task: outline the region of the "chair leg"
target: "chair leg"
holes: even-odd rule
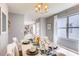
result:
[[[23,56],[22,51],[21,49],[19,52],[19,56]]]

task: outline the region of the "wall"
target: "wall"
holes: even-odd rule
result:
[[[39,25],[40,29],[39,31],[41,36],[48,36],[49,40],[53,41],[53,37],[54,33],[53,35],[54,25],[54,17],[50,17],[46,18],[40,18],[36,20],[36,24],[37,23],[41,24]],[[47,24],[51,24],[51,29],[49,31],[47,28]]]
[[[53,32],[54,28],[54,17],[53,16],[51,17],[46,18],[46,34],[49,38],[52,42],[53,40],[54,30]],[[49,31],[47,27],[49,25],[47,24],[51,24],[51,29]]]
[[[29,15],[28,17],[28,14],[24,14],[24,25],[29,25],[35,23],[35,20],[33,19],[31,18],[33,17]]]
[[[46,36],[46,20],[44,18],[40,18],[40,27],[41,31],[40,29],[41,33],[41,36]]]
[[[15,37],[17,37],[19,41],[23,39],[24,37],[24,15],[19,14],[9,13],[9,19],[11,22],[10,28],[9,31],[9,43],[13,42],[12,41],[12,38]]]
[[[46,22],[45,18],[40,18],[36,20],[36,23],[39,23],[39,34],[42,36],[46,36]]]
[[[6,49],[8,42],[8,9],[6,4],[2,3],[2,5],[0,2],[1,12],[4,12],[6,16],[6,31],[4,32],[2,32],[2,29],[1,29],[0,40],[0,55],[5,55],[6,53]],[[1,28],[2,28],[2,15],[1,17]]]

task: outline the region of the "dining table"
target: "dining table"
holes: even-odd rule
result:
[[[24,56],[31,56],[33,55],[28,55],[27,52],[28,49],[32,49],[31,48],[33,45],[33,43],[25,44],[22,43],[21,45],[22,49],[22,55]],[[45,54],[41,54],[40,48],[38,48],[38,54],[32,56],[48,56]],[[58,52],[57,51],[56,56],[65,56],[63,53]],[[51,56],[55,56],[53,55],[48,55]],[[53,52],[55,51],[50,51]]]

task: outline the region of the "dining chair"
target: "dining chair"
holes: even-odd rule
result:
[[[17,54],[19,51],[19,56],[22,56],[22,52],[21,41],[20,43],[16,37],[13,37],[13,41],[16,45],[18,49],[18,50]]]
[[[16,43],[12,42],[14,43],[8,44],[7,49],[7,54],[5,55],[10,56],[19,56],[17,44],[16,46]]]

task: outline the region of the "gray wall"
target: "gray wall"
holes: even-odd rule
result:
[[[54,26],[54,17],[53,16],[51,17],[46,18],[46,34],[51,41],[53,41],[53,36],[54,32],[53,34]],[[51,29],[49,31],[47,27],[49,25],[47,24],[51,24]]]
[[[24,35],[24,15],[17,14],[11,13],[9,13],[9,19],[11,22],[9,30],[9,38],[8,42],[11,43],[12,42],[12,38],[15,37],[19,38],[17,39],[19,40],[23,39]]]

